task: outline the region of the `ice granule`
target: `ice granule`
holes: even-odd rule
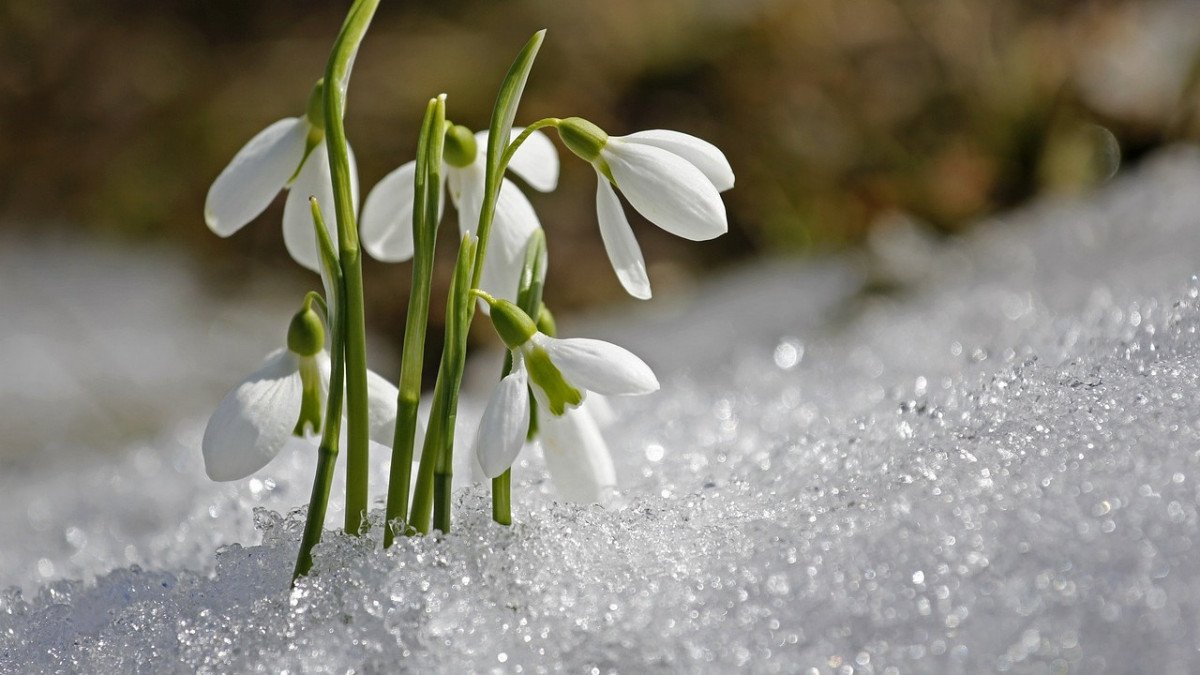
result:
[[[843,260],[802,286],[807,273],[776,266],[721,279],[707,302],[679,300],[668,321],[649,319],[607,332],[646,356],[662,374],[664,392],[630,406],[615,402],[622,422],[608,430],[623,490],[607,507],[557,504],[535,452],[516,467],[514,528],[491,524],[487,489],[468,485],[457,491],[454,533],[404,540],[386,553],[374,541],[330,532],[316,553],[316,574],[292,589],[288,583],[311,463],[295,451],[249,482],[209,486],[196,471],[194,428],[158,455],[144,448],[104,462],[100,512],[90,517],[62,495],[81,475],[61,470],[45,505],[0,524],[0,532],[18,533],[30,521],[64,539],[69,550],[42,555],[19,549],[0,572],[26,588],[0,594],[0,669],[17,672],[344,672],[668,672],[1194,672],[1200,669],[1200,487],[1200,282],[1188,279],[1200,266],[1200,153],[1184,148],[1156,159],[1087,200],[1040,204],[933,254],[903,293],[852,296],[855,263]],[[125,513],[118,502],[130,493],[141,507]],[[96,579],[63,581],[61,568]]]

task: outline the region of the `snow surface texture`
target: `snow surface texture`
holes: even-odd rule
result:
[[[526,452],[515,472],[515,527],[506,530],[490,523],[487,492],[479,486],[459,489],[452,535],[408,539],[384,553],[374,539],[329,534],[316,555],[316,575],[288,588],[303,513],[287,509],[305,501],[312,460],[299,444],[253,479],[223,486],[205,483],[196,450],[203,418],[186,421],[162,443],[59,467],[54,474],[2,478],[0,582],[21,585],[0,595],[0,669],[13,672],[282,672],[662,671],[876,673],[943,672],[1200,672],[1200,412],[1200,282],[1200,152],[1178,148],[1084,200],[1041,204],[982,228],[965,241],[938,248],[900,229],[875,251],[906,289],[893,293],[856,294],[865,279],[851,259],[803,270],[777,265],[720,279],[706,290],[712,303],[678,298],[665,319],[577,322],[566,332],[618,338],[659,368],[664,392],[635,402],[613,401],[622,419],[608,430],[622,488],[606,507],[557,504],[536,452]],[[376,479],[386,473],[385,453],[376,452]]]

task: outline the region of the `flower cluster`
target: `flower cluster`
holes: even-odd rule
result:
[[[696,241],[714,238],[727,231],[726,212],[719,193],[734,186],[733,171],[720,150],[699,138],[675,131],[652,130],[614,137],[581,118],[568,118],[555,125],[567,148],[593,165],[598,178],[596,208],[602,240],[618,279],[633,298],[649,299],[651,292],[644,259],[616,192],[618,188],[641,215],[668,232]],[[503,379],[486,410],[477,435],[476,452],[487,477],[497,477],[511,466],[522,446],[529,423],[528,383],[530,358],[549,372],[568,371],[583,389],[611,395],[646,394],[659,388],[648,367],[626,350],[596,340],[558,340],[536,332],[518,345],[512,345],[515,371]],[[532,393],[543,409],[551,411],[539,429],[549,468],[560,491],[579,501],[595,501],[602,487],[612,484],[612,462],[594,419],[576,406],[582,401],[551,397],[535,379]],[[210,192],[209,224],[242,224],[260,213],[270,201],[265,185],[277,192],[282,156],[304,120],[294,118],[271,125],[247,145],[220,176]],[[494,309],[503,300],[507,313],[520,312],[514,303],[527,242],[542,226],[530,202],[513,182],[504,178],[497,202],[491,247],[480,283]],[[409,161],[387,175],[368,193],[360,226],[364,248],[380,261],[397,262],[412,258],[414,251],[412,226],[416,161]],[[474,234],[484,198],[485,170],[481,148],[487,146],[487,132],[473,133],[455,124],[447,129],[444,163],[445,187],[457,211],[460,233]],[[316,269],[316,245],[298,246],[300,240],[312,242],[311,224],[299,221],[292,202],[307,175],[324,182],[312,194],[330,194],[327,160],[319,145],[298,168],[284,214],[285,239],[293,256],[304,266]],[[541,131],[531,131],[513,153],[509,169],[536,191],[551,192],[558,183],[559,160],[551,140]],[[270,391],[271,379],[257,372],[249,378],[260,385],[236,389],[248,411],[276,399],[279,409],[289,409],[295,396]],[[262,189],[253,210],[227,208],[219,219],[212,203],[224,204],[234,188],[231,176],[241,177],[243,190]],[[371,372],[372,391],[391,398],[394,419],[395,388]],[[254,415],[233,414],[229,396],[214,416],[214,424],[227,418],[246,420]],[[262,370],[296,371],[277,362],[295,355],[274,353]],[[283,443],[275,432],[268,453],[254,452],[269,459]],[[240,478],[264,466],[266,461],[246,463],[253,468],[228,474]],[[276,387],[295,390],[294,378],[280,380]],[[514,128],[510,138],[517,139],[524,129]],[[390,443],[382,434],[376,442]],[[307,133],[317,129],[308,121]]]
[[[477,307],[486,312],[509,352],[511,365],[495,389],[480,420],[474,448],[479,465],[493,482],[493,518],[510,524],[510,469],[528,439],[540,440],[548,470],[563,499],[593,503],[616,484],[614,465],[600,428],[609,412],[603,397],[649,394],[660,387],[650,367],[628,350],[596,339],[559,338],[542,300],[547,261],[545,233],[529,199],[507,175],[509,171],[537,193],[557,188],[560,159],[547,130],[554,129],[567,149],[590,164],[597,176],[596,211],[603,244],[620,284],[636,299],[652,297],[645,261],[618,194],[651,224],[695,242],[715,238],[729,229],[721,193],[734,185],[732,168],[717,147],[680,131],[654,130],[614,137],[582,118],[544,118],[523,128],[512,126],[520,97],[545,31],[533,35],[502,82],[489,131],[476,132],[446,119],[446,95],[428,101],[416,158],[386,175],[369,193],[359,222],[357,168],[342,125],[350,67],[379,0],[355,0],[331,55],[325,77],[314,87],[305,115],[276,122],[250,140],[213,182],[205,206],[205,222],[219,236],[230,236],[263,212],[281,189],[289,190],[282,219],[285,245],[296,262],[321,274],[325,295],[310,293],[289,326],[287,343],[225,397],[211,417],[202,444],[206,470],[213,480],[237,480],[263,468],[291,437],[320,433],[316,477],[295,574],[306,574],[321,531],[344,421],[346,452],[346,531],[358,534],[366,524],[369,440],[392,447],[392,472],[387,499],[385,545],[396,535],[417,532],[450,528],[453,438],[469,326]],[[364,303],[358,246],[380,261],[415,261],[398,387],[366,368]],[[414,490],[410,493],[436,236],[446,193],[455,208],[462,240],[450,286],[443,352]]]

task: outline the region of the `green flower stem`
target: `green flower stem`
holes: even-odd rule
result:
[[[532,133],[544,128],[557,126],[562,120],[558,118],[544,118],[535,122],[524,128],[517,138],[512,141],[501,157],[501,165],[507,167],[516,151],[527,139]]]
[[[317,291],[310,291],[306,294],[303,305],[306,309],[316,305],[328,324],[329,320],[329,311],[324,298]]]
[[[544,232],[538,229],[527,243],[526,255],[518,285],[518,306],[531,317],[537,317],[540,313],[542,301],[542,292],[545,280],[547,256]],[[512,525],[511,504],[511,467],[492,481],[493,511],[493,521],[503,525]],[[531,415],[527,438],[532,439],[536,434],[536,408],[533,397],[530,395],[529,403]],[[501,378],[511,373],[513,364],[511,351],[506,356]]]
[[[492,514],[494,522],[510,527],[512,523],[511,504],[511,467],[499,476],[492,479]]]
[[[323,265],[330,280],[333,292],[338,294],[337,300],[327,303],[317,296],[330,324],[332,366],[323,428],[318,453],[318,461],[303,534],[292,581],[309,573],[312,566],[312,549],[320,541],[337,457],[342,413],[342,399],[345,362],[342,341],[344,326],[342,312],[330,312],[331,308],[341,307],[344,303],[344,288],[333,247],[315,197],[310,200]],[[309,298],[316,294],[310,292]]]
[[[452,382],[460,384],[466,357],[466,334],[475,305],[475,300],[470,293],[467,271],[477,259],[477,241],[468,235],[463,241],[455,277],[452,283],[450,294],[453,315],[447,323],[448,329],[446,339],[451,370]],[[456,427],[456,416],[459,394],[459,386],[445,389],[445,415],[434,474],[434,527],[444,532],[450,532],[451,520],[453,461],[453,446]]]
[[[469,280],[476,253],[476,241],[467,234],[460,247],[447,305],[446,329],[447,333],[434,394],[433,408],[418,470],[418,478],[408,525],[416,532],[429,533],[431,516],[437,528],[448,533],[453,468],[452,461],[452,447],[456,422],[458,391],[465,355],[465,331],[470,310],[475,304],[469,293]]]
[[[449,368],[445,350],[441,359],[433,396],[433,402],[418,470],[418,474],[407,523],[409,529],[405,532],[427,534],[430,530],[434,496],[433,478],[442,439],[446,404],[445,390],[448,383],[447,373]]]
[[[360,250],[350,178],[348,150],[344,126],[345,99],[353,60],[380,0],[356,0],[349,12],[331,53],[325,74],[324,103],[326,138],[333,189],[345,302],[340,311],[345,314],[341,322],[345,350],[348,430],[347,439],[346,505],[345,531],[358,535],[363,529],[368,508],[369,428],[366,373],[365,316]]]
[[[435,526],[445,532],[450,531],[450,486],[448,479],[452,474],[454,437],[458,398],[465,361],[467,332],[473,318],[476,304],[470,292],[479,288],[482,271],[499,191],[507,164],[502,161],[510,145],[511,128],[525,84],[545,34],[543,29],[534,34],[519,53],[502,83],[493,112],[489,133],[485,182],[485,193],[477,228],[477,239],[469,287],[456,289],[456,294],[463,299],[461,303],[451,302],[451,306],[460,309],[448,323],[448,329],[435,391],[434,407],[418,474],[418,485],[414,497],[410,523],[420,532],[428,532],[428,509],[432,507]],[[434,481],[433,494],[429,495],[423,480],[427,475]],[[451,321],[458,321],[458,327],[450,331]],[[427,459],[435,466],[426,470]]]
[[[400,376],[396,426],[393,444],[387,501],[384,546],[389,547],[394,539],[393,522],[408,520],[409,493],[418,409],[421,391],[424,352],[442,188],[440,176],[444,146],[445,95],[429,101],[423,123],[418,146],[414,191],[413,232],[415,248],[411,294],[409,300]]]

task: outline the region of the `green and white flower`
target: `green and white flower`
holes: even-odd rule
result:
[[[283,216],[283,232],[285,244],[293,259],[306,268],[319,272],[320,262],[313,235],[309,196],[317,197],[326,223],[335,223],[333,188],[326,145],[321,100],[322,83],[317,83],[306,115],[282,119],[268,126],[242,147],[213,183],[208,193],[205,205],[205,220],[210,229],[221,237],[229,237],[263,212],[281,190],[288,190]],[[353,152],[347,146],[350,162],[350,180],[354,204],[358,202],[358,178]]]
[[[280,451],[291,436],[315,435],[321,431],[331,372],[330,356],[323,349],[324,336],[319,317],[308,307],[296,314],[288,331],[288,347],[276,350],[267,356],[262,365],[226,394],[208,421],[202,441],[202,451],[207,474],[213,481],[230,481],[242,479],[265,467]],[[397,389],[384,378],[367,370],[368,408],[371,440],[384,445],[391,445],[396,419]]]
[[[510,302],[479,294],[490,306],[493,325],[512,353],[513,370],[497,385],[484,411],[475,442],[475,451],[481,467],[489,478],[496,478],[511,466],[524,444],[529,425],[529,393],[531,389],[540,409],[552,416],[562,416],[580,405],[589,391],[604,395],[640,395],[658,391],[659,383],[652,370],[640,358],[619,346],[600,340],[581,338],[554,338],[539,332],[530,317]],[[588,432],[580,427],[577,419],[566,423],[558,430],[562,439]],[[580,464],[576,471],[595,471]]]
[[[712,144],[690,135],[670,130],[651,130],[611,137],[597,126],[580,118],[567,118],[556,125],[563,142],[576,154],[592,164],[597,173],[597,212],[601,234],[607,254],[623,287],[635,298],[650,299],[651,290],[643,256],[613,186],[620,190],[636,211],[654,224],[672,234],[694,241],[708,240],[726,233],[728,229],[726,210],[719,193],[734,187],[734,174],[724,154]]]

